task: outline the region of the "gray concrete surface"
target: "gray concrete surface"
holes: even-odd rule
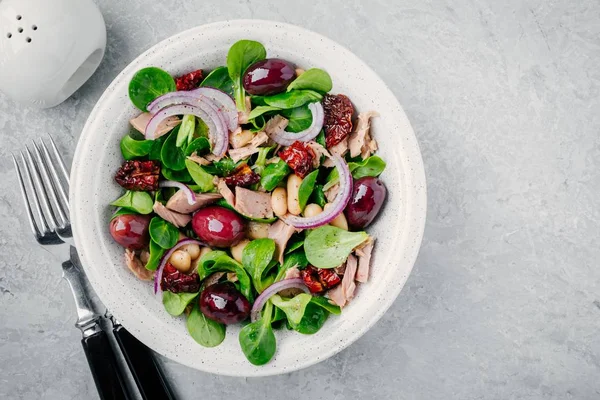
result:
[[[594,0],[424,1],[286,1],[98,0],[108,26],[108,51],[96,75],[65,103],[51,110],[35,111],[0,96],[0,399],[84,399],[97,397],[75,329],[72,300],[55,261],[29,237],[9,155],[27,140],[51,131],[70,160],[85,119],[107,84],[138,54],[160,40],[189,27],[222,19],[261,18],[290,22],[317,31],[349,47],[376,70],[396,94],[412,122],[423,152],[428,181],[429,199],[428,221],[421,253],[407,285],[389,312],[372,330],[347,350],[316,366],[284,376],[261,379],[235,379],[201,373],[163,359],[164,366],[181,399],[297,399],[600,399],[600,253],[598,249],[600,209],[600,3]]]

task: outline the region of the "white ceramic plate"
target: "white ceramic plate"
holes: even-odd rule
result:
[[[370,68],[347,49],[320,35],[295,26],[267,21],[237,20],[210,24],[186,31],[161,42],[142,54],[120,73],[104,93],[93,110],[83,130],[75,154],[71,177],[71,214],[77,247],[88,278],[103,302],[133,335],[160,354],[193,368],[218,374],[238,376],[261,376],[285,373],[315,364],[332,356],[359,338],[382,316],[398,295],[411,271],[419,250],[426,216],[426,187],[421,155],[411,126],[400,104],[382,81]],[[329,71],[334,83],[333,93],[343,93],[349,96],[358,111],[377,110],[382,116],[374,120],[372,131],[380,146],[379,154],[388,164],[382,178],[388,190],[388,199],[377,221],[367,230],[377,238],[370,281],[360,286],[357,296],[339,317],[332,316],[316,335],[303,335],[285,330],[277,332],[277,354],[269,364],[259,367],[253,366],[245,358],[238,344],[239,326],[228,326],[226,340],[216,348],[205,348],[197,344],[187,333],[183,318],[173,318],[164,310],[160,296],[153,295],[151,283],[138,281],[124,265],[123,249],[112,240],[108,228],[112,208],[107,205],[121,195],[121,190],[112,177],[122,162],[118,141],[129,131],[128,120],[138,113],[128,98],[128,85],[131,77],[139,69],[148,66],[157,66],[177,75],[199,68],[210,69],[224,64],[229,47],[239,39],[253,39],[263,43],[270,57],[285,58],[304,68],[319,67]]]

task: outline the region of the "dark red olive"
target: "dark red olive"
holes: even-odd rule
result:
[[[233,211],[223,207],[217,206],[210,206],[198,210],[194,215],[192,221],[192,227],[194,231],[199,237],[202,240],[212,247],[229,247],[237,243],[244,237],[245,225],[243,219]]]
[[[364,177],[354,181],[352,196],[345,210],[345,215],[350,226],[356,229],[364,229],[372,222],[379,212],[386,197],[386,189],[382,182],[378,179],[373,177]]]
[[[251,308],[249,302],[236,288],[231,282],[219,283],[206,287],[201,294],[199,301],[200,309],[206,317],[218,322],[225,324],[234,324],[243,321],[249,316]]]
[[[135,250],[141,249],[145,247],[149,244],[149,235],[148,230],[151,217],[148,215],[128,214],[124,214],[118,216],[111,220],[110,225],[110,232],[114,240],[119,244],[124,247]]]
[[[295,66],[286,60],[272,58],[259,61],[251,65],[246,71],[243,78],[243,84],[246,91],[253,95],[270,95],[283,92],[287,87],[295,78]]]

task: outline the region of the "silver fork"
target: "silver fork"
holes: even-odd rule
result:
[[[63,160],[51,136],[48,136],[53,154],[53,158],[44,140],[40,138],[37,142],[32,140],[33,154],[28,145],[25,150],[20,152],[20,164],[13,153],[12,157],[17,173],[24,202],[26,206],[31,229],[37,241],[42,245],[66,243],[74,246],[69,215],[68,193],[65,189],[69,184],[69,177]],[[54,164],[58,165],[59,172]]]
[[[51,136],[48,135],[51,152],[43,139],[33,142],[33,151],[26,147],[24,152],[20,152],[20,162],[12,155],[26,207],[31,229],[37,241],[43,245],[51,245],[67,244],[70,249],[70,260],[63,263],[63,278],[68,282],[74,297],[78,316],[76,327],[82,331],[83,336],[82,343],[101,398],[105,399],[126,400],[131,398],[125,379],[118,366],[114,350],[99,323],[101,316],[93,311],[83,285],[84,274],[74,245],[70,221],[68,196],[69,176],[63,160]],[[150,350],[127,331],[112,316],[113,333],[143,399],[147,400],[160,399],[171,400],[175,398],[164,376],[155,361]]]

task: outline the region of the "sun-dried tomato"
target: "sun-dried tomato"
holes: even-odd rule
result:
[[[300,272],[305,285],[308,287],[311,293],[319,293],[332,288],[341,282],[340,276],[331,269],[319,269],[309,265],[309,266]]]
[[[326,94],[322,101],[325,116],[324,121],[325,136],[326,142],[326,147],[329,148],[339,143],[351,133],[353,125],[352,122],[352,116],[354,112],[354,108],[349,98],[342,94],[333,95],[329,94]]]
[[[198,87],[203,78],[203,74],[202,70],[197,70],[192,72],[191,72],[176,78],[176,87],[178,91],[185,90],[192,90]]]
[[[279,152],[279,156],[294,170],[295,174],[303,178],[313,169],[313,160],[315,156],[313,151],[307,143],[296,141],[290,146]]]
[[[131,160],[125,162],[119,169],[116,174],[115,177],[116,182],[125,189],[136,191],[154,191],[158,189],[158,185],[160,169],[160,162],[151,160],[147,161]]]
[[[246,162],[233,169],[235,170],[228,176],[224,178],[225,184],[232,186],[238,186],[245,187],[260,182],[260,176],[253,171]]]
[[[183,273],[177,270],[172,264],[167,262],[164,268],[161,283],[161,288],[163,291],[167,290],[175,293],[186,292],[193,293],[199,291],[200,285],[198,274],[194,273],[189,275]]]

